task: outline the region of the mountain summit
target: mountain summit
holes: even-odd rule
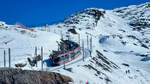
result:
[[[65,19],[58,23],[59,24],[63,24],[63,26],[70,28],[78,28],[78,29],[80,28],[76,26],[80,26],[81,29],[90,29],[96,26],[97,26],[98,20],[100,20],[101,17],[104,17],[105,11],[103,9],[93,8],[88,8],[83,10],[82,10],[74,14],[70,15],[70,16],[65,18]],[[62,26],[60,25],[59,25],[60,27]]]

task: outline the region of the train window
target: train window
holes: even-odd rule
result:
[[[54,59],[54,62],[58,62],[60,59],[61,58],[58,58]]]
[[[65,59],[64,56],[61,56],[61,61]]]
[[[75,55],[75,53],[72,53],[71,57]]]
[[[66,55],[64,56],[62,56],[62,60],[65,60],[66,59]]]
[[[79,53],[81,51],[79,50],[76,52]]]
[[[65,56],[67,57],[66,58],[68,59],[69,58],[69,54]]]
[[[67,55],[66,54],[64,58],[67,59]]]
[[[64,59],[62,57],[58,57],[60,58],[59,61],[62,61]]]

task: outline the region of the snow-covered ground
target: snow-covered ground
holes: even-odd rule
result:
[[[15,63],[23,62],[27,62],[25,58],[34,56],[34,50],[36,45],[38,48],[38,53],[40,53],[40,47],[43,46],[44,48],[44,59],[48,58],[51,50],[57,50],[57,42],[62,38],[67,39],[66,35],[70,35],[70,40],[80,43],[82,48],[82,42],[84,42],[85,54],[86,57],[84,61],[80,60],[83,56],[83,53],[76,59],[66,64],[66,70],[63,69],[63,65],[55,68],[49,68],[45,67],[44,70],[56,72],[66,75],[70,77],[74,80],[74,84],[84,84],[88,81],[91,84],[146,84],[150,84],[150,77],[149,79],[150,71],[150,48],[149,44],[150,40],[149,37],[149,33],[150,29],[145,29],[141,31],[134,31],[132,26],[129,23],[129,19],[123,18],[118,15],[120,14],[110,10],[106,10],[94,8],[89,8],[76,13],[65,19],[59,23],[45,27],[40,27],[36,28],[32,31],[27,29],[17,28],[13,25],[5,25],[5,27],[8,26],[8,28],[0,27],[0,55],[2,55],[0,59],[0,65],[3,66],[3,51],[11,47],[12,59],[13,68]],[[92,56],[89,55],[89,45],[87,46],[90,42],[90,38],[92,38]],[[29,64],[23,69],[31,69],[40,70],[40,61],[38,67],[31,68]],[[68,29],[74,29],[79,34],[74,34],[70,32],[68,34]],[[135,9],[135,6],[128,6],[131,8]],[[26,31],[25,33],[21,33],[22,29]],[[131,72],[126,73],[127,69]],[[119,10],[118,8],[114,11]],[[88,36],[89,39],[87,39],[87,34]],[[78,39],[80,35],[80,40]],[[148,14],[147,12],[146,10],[146,14]],[[147,3],[144,4],[147,5]],[[130,10],[132,9],[127,9]]]
[[[8,48],[12,49],[11,50],[12,66],[13,68],[15,64],[20,63],[27,63],[27,57],[31,57],[30,58],[34,57],[35,51],[35,47],[37,47],[37,53],[40,54],[41,52],[41,47],[45,48],[44,49],[44,59],[48,58],[48,56],[52,50],[57,50],[58,44],[55,42],[60,40],[60,36],[53,33],[49,33],[44,31],[34,30],[33,31],[31,30],[19,28],[17,28],[14,26],[8,26],[7,30],[5,27],[0,27],[0,56],[1,54],[0,61],[0,66],[3,67],[4,65],[4,57],[3,54],[5,49],[6,53],[6,63],[8,68]],[[30,67],[28,66],[24,68],[26,69]]]

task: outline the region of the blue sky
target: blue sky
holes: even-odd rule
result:
[[[50,24],[57,21],[61,20],[66,17],[73,13],[77,12],[78,11],[87,8],[95,7],[96,8],[111,9],[120,7],[124,6],[140,4],[146,2],[150,2],[150,0],[0,0],[0,20],[3,21],[4,21],[9,24],[14,24],[15,22],[19,22],[25,25],[35,25],[39,26],[43,24]]]

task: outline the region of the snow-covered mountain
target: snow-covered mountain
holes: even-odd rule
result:
[[[150,84],[150,77],[149,79],[150,72],[150,43],[149,45],[150,39],[150,11],[149,13],[150,8],[150,4],[149,2],[139,5],[134,5],[126,7],[119,8],[112,10],[106,10],[95,8],[88,8],[80,11],[68,17],[56,24],[38,28],[31,30],[26,29],[18,28],[14,26],[8,26],[8,28],[5,26],[0,27],[0,47],[5,48],[11,47],[14,51],[12,51],[15,60],[20,60],[20,62],[24,61],[28,51],[28,54],[34,53],[34,46],[44,46],[45,52],[44,57],[47,58],[49,53],[49,50],[53,50],[57,49],[57,45],[56,40],[57,42],[61,38],[67,39],[66,35],[70,35],[70,40],[80,43],[80,44],[82,48],[82,42],[84,42],[85,54],[85,60],[83,61],[81,60],[73,62],[65,67],[71,69],[71,71],[65,70],[59,67],[57,68],[44,68],[48,71],[52,71],[60,73],[69,76],[74,80],[74,84],[85,84],[86,80],[91,84],[128,84],[126,83],[133,84]],[[90,49],[89,42],[91,37],[92,39],[92,53],[90,57],[89,53],[89,47]],[[23,69],[33,69],[28,66]],[[22,29],[26,31],[26,33],[21,33]],[[21,48],[19,53],[17,49],[15,52],[15,49]],[[77,58],[78,59],[82,58],[82,54]],[[3,53],[3,49],[1,49],[0,53]],[[3,60],[1,60],[1,67],[3,63]],[[5,44],[6,41],[9,44]],[[79,41],[79,35],[80,37],[80,42]],[[126,72],[129,70],[131,72]]]
[[[105,12],[106,11],[94,8],[89,8],[84,10],[83,10],[71,15],[71,16],[68,17],[61,21],[60,23],[64,23],[63,27],[64,26],[70,28],[87,29],[92,29],[92,28],[97,26],[97,24],[101,17],[103,17],[103,16]],[[76,26],[80,26],[81,27],[76,27]]]

